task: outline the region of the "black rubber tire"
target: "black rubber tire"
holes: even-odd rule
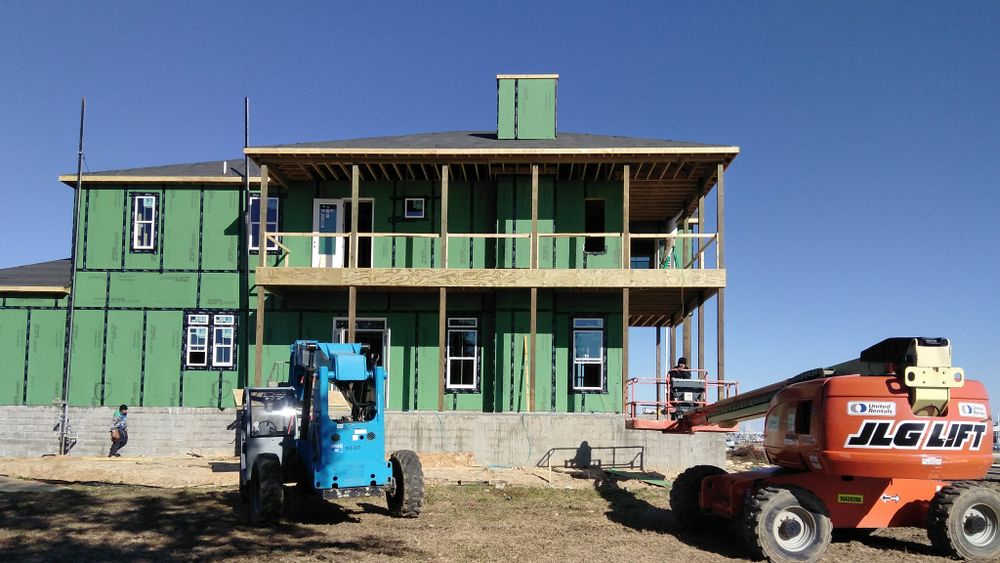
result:
[[[272,525],[280,521],[284,495],[280,464],[274,457],[259,457],[255,460],[251,479],[249,483],[250,517],[252,523],[256,525]]]
[[[727,474],[725,470],[716,466],[708,465],[699,465],[687,469],[675,479],[670,491],[670,506],[679,529],[700,529],[721,522],[722,518],[703,513],[700,504],[700,497],[703,480],[707,477]]]
[[[754,556],[760,559],[765,558],[774,563],[811,563],[819,560],[831,542],[832,527],[828,511],[820,499],[810,492],[802,488],[784,485],[776,485],[760,488],[746,504],[742,526],[743,535]],[[782,539],[782,528],[791,527],[791,536]]]
[[[1000,494],[986,486],[974,483],[963,482],[944,487],[934,496],[928,511],[927,533],[932,545],[943,554],[968,560],[1000,560]]]
[[[414,452],[407,450],[399,450],[390,455],[390,462],[392,469],[394,485],[386,494],[388,509],[392,515],[400,517],[414,518],[418,516],[423,508],[424,496],[424,485],[422,467],[419,458]]]
[[[249,493],[249,482],[244,482],[241,475],[239,478],[239,490],[240,498],[243,503],[248,503],[250,498]]]

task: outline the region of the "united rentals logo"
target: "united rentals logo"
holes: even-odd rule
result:
[[[864,420],[857,433],[847,436],[844,448],[890,449],[963,450],[968,444],[970,450],[979,450],[988,426],[982,423],[939,421],[935,422],[906,420],[897,422],[877,420]]]
[[[894,402],[876,401],[850,401],[847,406],[847,411],[849,415],[860,416],[895,416],[896,412],[896,406]]]
[[[959,402],[958,407],[959,414],[961,417],[980,418],[987,418],[987,410],[984,404],[978,403],[971,403]]]

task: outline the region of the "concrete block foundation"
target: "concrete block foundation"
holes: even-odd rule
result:
[[[445,412],[388,412],[387,417],[387,450],[408,449],[420,452],[471,452],[480,465],[498,467],[552,466],[557,467],[576,466],[670,468],[682,468],[700,464],[725,465],[724,434],[668,435],[652,431],[626,430],[621,414],[487,413],[449,411]],[[235,455],[235,431],[228,428],[238,416],[234,409],[132,407],[129,414],[129,443],[121,453],[126,456]],[[57,453],[59,410],[55,407],[0,406],[0,457],[40,456]],[[114,408],[69,408],[70,424],[77,441],[70,455],[83,456],[106,455],[110,446],[109,429]]]

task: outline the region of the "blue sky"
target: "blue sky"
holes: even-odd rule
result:
[[[251,97],[253,145],[495,126],[495,80],[497,72],[559,72],[559,129],[739,145],[743,150],[727,174],[727,374],[748,389],[851,356],[888,335],[943,335],[952,339],[956,362],[1000,397],[994,352],[1000,349],[1000,261],[997,257],[1000,163],[1000,2],[918,2],[506,3],[103,3],[5,2],[0,27],[0,267],[67,257],[73,191],[55,181],[58,174],[74,171],[80,96],[88,96],[87,168],[97,170],[239,157],[242,149],[242,96]],[[652,332],[634,332],[631,375],[652,373]]]

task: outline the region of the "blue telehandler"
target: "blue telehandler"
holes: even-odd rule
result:
[[[281,387],[245,388],[240,429],[240,492],[244,500],[249,502],[251,520],[256,524],[271,524],[280,520],[285,506],[297,494],[310,494],[332,499],[385,494],[390,513],[402,517],[418,517],[423,505],[424,487],[421,463],[414,451],[400,450],[385,458],[385,421],[384,416],[386,375],[376,358],[364,352],[362,344],[321,343],[311,340],[300,340],[291,345],[288,380]]]

